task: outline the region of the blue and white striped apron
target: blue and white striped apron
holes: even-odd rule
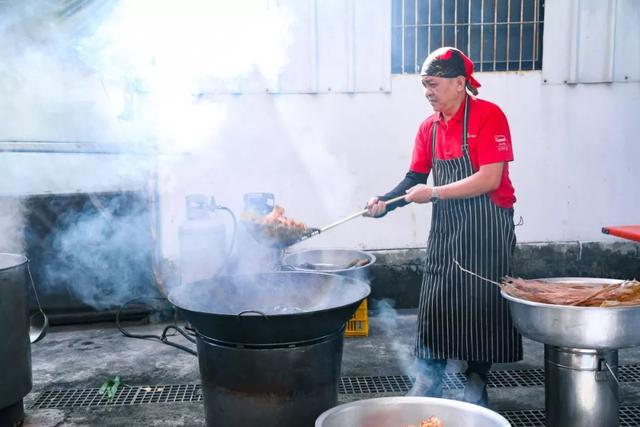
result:
[[[502,208],[494,204],[486,193],[473,198],[441,200],[433,204],[431,227],[427,245],[425,269],[421,290],[418,313],[418,333],[416,343],[416,357],[426,359],[455,359],[501,363],[522,360],[522,341],[511,320],[507,303],[501,296],[497,286],[462,271],[454,264],[454,258],[464,267],[490,280],[499,281],[511,272],[512,257],[516,241],[513,219],[513,209]],[[469,154],[467,135],[469,104],[467,95],[464,112],[462,157],[449,160],[436,159],[437,123],[433,123],[432,150],[434,186],[441,186],[464,179],[474,173]]]

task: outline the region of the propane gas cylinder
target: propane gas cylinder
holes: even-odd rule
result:
[[[181,283],[186,284],[205,279],[210,279],[220,272],[226,261],[226,234],[224,220],[216,209],[215,198],[203,195],[186,195],[186,219],[179,228],[180,264]]]

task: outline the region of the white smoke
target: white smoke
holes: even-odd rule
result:
[[[0,237],[0,253],[24,253],[24,206],[17,198],[4,198],[0,200]]]
[[[63,211],[56,219],[55,227],[47,237],[49,242],[38,255],[43,280],[39,283],[41,291],[54,293],[53,286],[65,286],[75,298],[93,307],[100,309],[108,309],[116,307],[133,298],[148,295],[149,290],[144,287],[151,280],[149,269],[151,262],[149,248],[149,221],[145,212],[146,206],[125,197],[115,197],[101,200],[94,196],[79,209]]]
[[[109,157],[88,175],[72,165],[83,155],[48,157],[37,170],[26,170],[33,160],[20,155],[0,155],[0,166],[8,174],[2,189],[16,196],[31,192],[80,192],[85,188],[102,191],[118,187],[124,176],[130,186],[147,190],[155,166],[160,186],[165,191],[193,186],[195,191],[213,164],[228,171],[233,142],[220,149],[218,132],[228,117],[227,102],[205,97],[202,93],[231,92],[252,81],[273,82],[287,62],[288,30],[292,18],[288,10],[266,0],[247,0],[240,2],[197,0],[179,2],[166,0],[74,1],[68,2],[0,2],[0,105],[0,114],[7,119],[0,122],[0,141],[58,141],[98,143],[132,156]],[[69,291],[95,307],[105,308],[137,295],[134,288],[139,270],[129,268],[135,264],[147,270],[149,249],[136,245],[149,245],[147,217],[136,211],[108,218],[90,206],[63,215],[49,239],[56,257],[42,258],[45,281],[67,284]],[[11,252],[23,252],[24,207],[13,198],[13,204],[3,203],[0,212],[0,247]],[[186,166],[187,172],[176,169],[185,158],[175,153],[190,153],[199,160]],[[123,278],[120,272],[130,269],[134,277]]]
[[[375,306],[376,312],[376,319],[379,323],[383,334],[390,338],[390,349],[393,354],[393,359],[397,361],[405,375],[416,377],[416,372],[415,360],[413,346],[413,339],[409,345],[405,342],[400,341],[397,337],[399,326],[399,316],[394,307],[394,301],[389,299],[380,299]]]
[[[200,0],[179,3],[171,0],[130,0],[119,2],[109,17],[102,22],[91,35],[80,40],[77,49],[81,60],[90,66],[106,81],[118,87],[124,95],[124,104],[120,118],[126,122],[133,122],[131,127],[148,131],[159,151],[166,153],[192,151],[209,143],[225,117],[225,105],[202,101],[198,94],[215,91],[228,91],[249,79],[258,76],[266,81],[275,81],[281,68],[286,64],[287,31],[290,18],[287,11],[263,0],[251,0],[239,2]]]
[[[394,301],[389,299],[383,299],[378,301],[375,307],[376,311],[376,319],[379,323],[382,333],[389,338],[391,352],[394,360],[398,362],[404,374],[414,379],[414,386],[419,394],[427,390],[434,392],[432,388],[437,384],[442,385],[439,369],[445,370],[446,364],[442,367],[439,367],[437,362],[426,359],[417,359],[415,356],[415,332],[409,344],[398,339],[399,323],[399,315],[394,306]]]

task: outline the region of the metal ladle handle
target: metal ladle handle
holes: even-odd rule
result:
[[[41,340],[45,336],[49,326],[48,318],[44,312],[41,305],[32,275],[30,268],[30,262],[31,261],[27,260],[27,271],[34,294],[38,308],[41,318],[39,323],[34,326],[34,318],[37,314],[32,315],[30,319],[30,328],[29,335],[31,343],[35,343]]]
[[[44,312],[43,311],[38,295],[36,290],[35,285],[30,268],[29,262],[27,262],[27,270],[29,277],[32,289],[33,289],[34,294],[37,304],[38,308],[40,312]]]
[[[335,227],[351,220],[359,217],[367,213],[369,209],[364,209],[346,217],[319,229],[316,228],[310,229],[310,231],[305,234],[301,236],[288,246],[298,243]],[[402,200],[407,195],[402,195],[383,202],[387,204],[393,203]]]
[[[364,209],[342,219],[335,222],[324,227],[319,230],[320,233],[328,230],[344,223],[351,220],[359,217],[367,213],[369,209]],[[394,203],[403,199],[407,196],[402,194],[401,196],[396,197],[389,200],[385,201],[384,200],[385,204],[389,204]]]
[[[615,390],[614,390],[617,394],[619,404],[624,401],[621,386],[619,379],[609,364],[605,359],[600,359],[600,367],[604,366],[607,371],[600,371],[603,372],[614,381],[615,385]],[[612,388],[613,388],[613,384],[609,383]],[[597,375],[595,380],[598,380]]]

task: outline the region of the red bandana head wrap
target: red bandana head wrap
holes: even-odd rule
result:
[[[463,75],[466,79],[466,87],[472,94],[477,95],[480,84],[473,76],[474,64],[466,55],[456,48],[450,47],[441,47],[430,54],[424,62],[421,71],[421,76],[429,76],[451,78]]]

